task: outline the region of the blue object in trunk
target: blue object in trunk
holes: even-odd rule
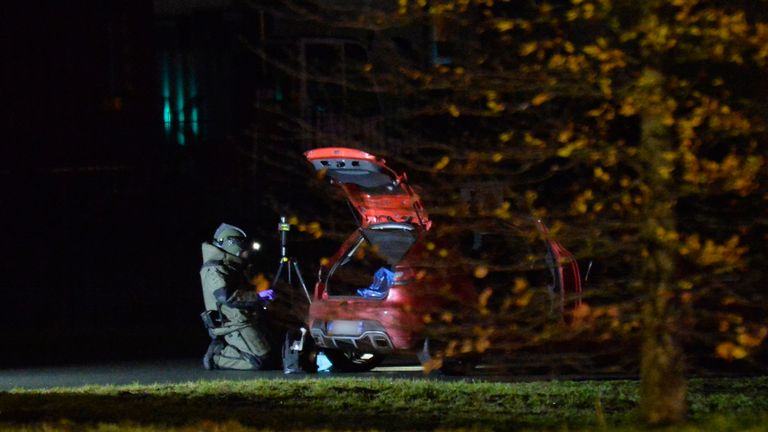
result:
[[[366,298],[381,299],[385,298],[388,294],[389,289],[393,283],[394,279],[394,273],[386,268],[382,267],[374,274],[373,283],[367,288],[357,290],[357,294],[362,297]]]

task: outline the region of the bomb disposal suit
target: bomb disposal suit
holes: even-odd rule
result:
[[[206,311],[202,315],[212,341],[203,360],[206,369],[258,370],[264,368],[270,352],[270,348],[259,320],[263,311],[265,293],[259,294],[247,281],[244,269],[244,257],[247,253],[245,232],[239,228],[223,223],[217,230],[211,243],[206,242],[202,244],[203,263],[200,272],[204,300]]]

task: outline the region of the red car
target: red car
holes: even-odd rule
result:
[[[309,312],[310,332],[317,346],[324,351],[336,370],[349,371],[366,371],[376,366],[389,354],[396,352],[416,352],[425,347],[423,316],[451,305],[475,305],[477,292],[466,271],[449,258],[435,261],[434,246],[425,239],[432,223],[419,197],[409,185],[405,174],[398,174],[385,165],[385,161],[365,152],[347,148],[320,148],[306,152],[305,156],[315,170],[323,172],[326,178],[345,192],[352,207],[357,211],[359,228],[352,232],[327,265],[321,268],[314,290],[314,296]],[[579,285],[578,268],[572,256],[556,242],[546,239],[552,263],[569,262],[564,266],[552,267],[556,287]],[[542,234],[547,233],[541,224]]]

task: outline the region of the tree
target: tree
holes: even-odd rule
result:
[[[384,151],[414,175],[430,182],[426,197],[446,236],[455,236],[466,226],[477,232],[492,226],[515,226],[525,212],[551,220],[553,236],[580,245],[578,256],[595,258],[606,270],[598,292],[572,314],[570,327],[531,324],[524,335],[529,340],[550,340],[554,333],[636,336],[636,324],[641,325],[641,415],[651,424],[681,421],[686,412],[685,345],[698,355],[701,340],[719,356],[730,360],[742,358],[758,348],[768,333],[764,316],[754,306],[766,256],[759,251],[766,224],[759,210],[766,200],[766,88],[763,84],[768,57],[768,26],[764,2],[730,5],[704,0],[676,0],[672,2],[590,1],[398,0],[371,7],[327,2],[282,2],[275,12],[320,25],[325,32],[358,35],[370,54],[356,65],[362,78],[354,82],[327,75],[320,81],[376,95],[386,120],[377,130]],[[478,341],[493,332],[497,338],[515,339],[508,314],[531,306],[527,278],[513,277],[502,292],[482,291]],[[487,256],[469,260],[482,287],[489,270],[502,269]],[[307,71],[285,62],[281,71],[307,79]],[[487,308],[490,295],[499,297],[492,312]]]

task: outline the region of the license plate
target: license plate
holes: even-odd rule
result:
[[[340,320],[329,321],[327,328],[330,335],[360,335],[363,329],[363,325],[362,321]]]

